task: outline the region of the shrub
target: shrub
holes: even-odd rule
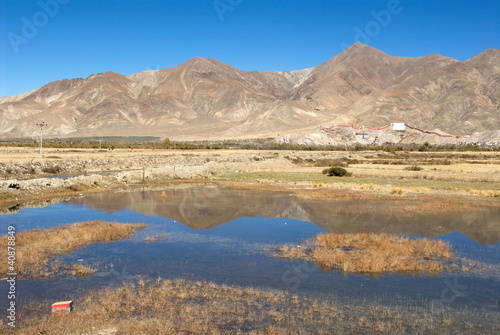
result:
[[[47,166],[43,168],[42,167],[42,172],[54,174],[57,174],[61,172],[62,170],[62,168],[58,165],[50,165],[52,166]]]
[[[352,173],[349,172],[345,169],[341,167],[331,167],[331,168],[323,170],[323,173],[328,175],[326,176],[336,176],[340,177],[345,176],[352,176]]]
[[[423,170],[423,168],[417,165],[413,165],[406,167],[403,169],[410,171],[419,171]]]

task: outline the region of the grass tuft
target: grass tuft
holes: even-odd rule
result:
[[[499,191],[489,190],[480,190],[472,189],[469,187],[465,189],[465,191],[471,194],[476,195],[483,196],[500,197],[500,193]]]
[[[78,248],[92,243],[113,241],[125,238],[131,236],[139,228],[144,228],[145,224],[123,224],[111,222],[95,221],[90,221],[46,229],[37,229],[16,233],[16,271],[20,277],[46,277],[56,272],[59,267],[50,266],[50,257],[58,255],[68,253]],[[3,261],[0,265],[0,275],[5,276],[8,271],[8,263]],[[74,270],[75,274],[84,273],[89,273],[91,269],[84,269],[83,266],[79,266]],[[8,236],[0,237],[0,246],[7,246]]]
[[[401,195],[404,193],[404,190],[400,188],[393,188],[390,190],[390,194],[394,194]]]
[[[83,277],[88,276],[94,274],[97,270],[88,266],[81,264],[80,264],[77,263],[72,265],[70,270],[72,275],[75,276],[81,276]]]
[[[483,333],[496,333],[498,313],[468,310],[459,310],[447,307],[389,306],[366,303],[355,303],[333,298],[326,300],[312,299],[276,290],[270,291],[253,288],[234,287],[206,282],[194,282],[183,280],[167,280],[159,279],[153,282],[145,281],[88,293],[80,297],[75,297],[75,310],[67,314],[54,316],[46,311],[46,303],[27,303],[20,314],[17,328],[5,327],[5,334],[27,335],[36,334],[141,334],[145,335],[162,334],[205,334],[209,335],[234,334],[270,335],[287,334],[368,334],[380,333],[389,334],[476,334],[478,329]]]
[[[144,242],[156,242],[165,238],[169,235],[167,234],[157,234],[153,236],[148,236],[144,238]]]
[[[319,234],[311,242],[312,248],[289,246],[283,246],[276,248],[279,257],[313,261],[319,266],[326,270],[333,269],[338,269],[345,272],[368,273],[401,272],[440,272],[446,269],[445,261],[454,257],[449,244],[441,240],[415,239],[385,234]]]
[[[418,193],[422,193],[429,192],[430,190],[429,188],[425,187],[416,187],[418,188],[414,188],[413,191],[413,192]]]

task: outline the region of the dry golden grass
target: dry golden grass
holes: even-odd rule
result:
[[[404,193],[404,190],[400,188],[393,188],[390,190],[390,194],[394,194],[401,195]]]
[[[472,334],[476,329],[468,328],[468,324],[473,323],[485,333],[493,333],[498,325],[498,312],[475,312],[471,310],[459,310],[437,306],[428,307],[404,306],[387,307],[375,304],[354,304],[332,298],[327,300],[317,300],[278,291],[269,291],[252,288],[240,288],[206,282],[191,282],[183,280],[158,280],[152,283],[140,281],[136,284],[128,284],[122,287],[92,292],[74,299],[75,310],[69,313],[50,315],[50,302],[26,304],[18,316],[17,330],[8,330],[4,333],[22,335],[43,334],[47,335],[66,334],[82,335],[115,334],[250,334],[256,335],[299,334],[369,334],[380,332],[387,334],[447,334],[451,333]]]
[[[430,189],[426,187],[419,187],[412,189],[413,192],[418,193],[425,193],[430,191]]]
[[[16,271],[20,277],[46,277],[56,272],[59,267],[57,262],[48,268],[50,257],[70,252],[78,248],[91,243],[112,241],[122,239],[132,235],[137,228],[144,228],[145,224],[123,224],[110,222],[96,221],[90,221],[46,229],[39,229],[21,232],[16,234]],[[5,275],[8,271],[8,265],[5,261],[0,264],[0,275]],[[5,236],[0,238],[0,244],[6,250],[8,238]],[[89,270],[85,270],[81,265],[74,270],[76,275],[80,272],[88,274]]]
[[[330,234],[318,234],[311,242],[312,248],[289,246],[284,246],[276,248],[279,257],[313,261],[324,269],[339,269],[345,272],[368,273],[401,272],[440,272],[447,268],[443,262],[454,258],[449,244],[441,240],[413,239],[385,234]]]
[[[379,198],[383,192],[389,197],[395,197],[390,192],[392,187],[404,190],[404,195],[399,198],[414,196],[429,202],[420,210],[444,212],[477,210],[479,201],[484,201],[485,206],[490,207],[491,201],[500,198],[500,174],[497,173],[500,156],[499,152],[444,152],[440,153],[404,152],[395,153],[369,152],[274,151],[258,150],[234,150],[203,150],[189,151],[189,156],[205,158],[207,162],[217,157],[239,162],[240,156],[253,156],[264,158],[256,161],[226,164],[210,168],[218,183],[222,180],[237,181],[247,180],[257,188],[268,187],[264,184],[281,185],[287,192],[301,185],[319,193],[311,197],[322,199],[323,190],[334,188],[342,189],[335,197]],[[153,157],[171,156],[179,161],[179,167],[184,166],[186,151],[179,150],[119,149],[105,152],[89,149],[46,149],[47,157],[59,157],[63,161],[74,161],[77,165],[89,160],[107,159],[116,164],[116,170],[123,170],[124,159],[141,157],[147,160]],[[335,159],[343,160],[348,154],[361,164],[350,164],[348,169],[354,171],[354,177],[343,180],[331,180],[320,173],[320,169],[312,164],[295,164],[285,157],[295,156],[306,162],[316,162]],[[40,191],[13,190],[8,188],[0,191],[0,205],[16,204],[22,201],[40,200],[60,196],[74,196],[76,192],[66,188],[46,188]],[[2,148],[0,150],[0,163],[11,164],[22,164],[32,162],[47,162],[47,158],[40,161],[37,148]],[[151,184],[178,182],[189,183],[206,181],[206,179],[172,179],[166,174],[151,172],[154,177],[146,178],[146,183]],[[106,188],[93,186],[88,188],[76,187],[79,193],[87,194],[124,187],[114,179],[105,179]],[[477,198],[472,206],[463,200],[466,186],[479,190],[494,190],[483,192],[484,196]],[[423,173],[403,170],[410,163],[426,167]],[[447,205],[440,206],[442,202],[426,198],[436,194],[442,194]],[[152,163],[147,168],[151,170],[162,167]],[[415,192],[415,188],[429,189],[429,191]],[[96,165],[92,171],[99,172],[100,167]],[[447,160],[453,164],[442,164]],[[355,194],[354,189],[363,194]],[[381,161],[391,162],[383,165]]]
[[[464,190],[468,193],[475,195],[483,196],[500,197],[500,191],[490,190],[479,190],[468,188],[467,188]]]
[[[155,242],[163,239],[167,237],[169,235],[167,234],[155,234],[157,235],[149,236],[145,237],[143,241],[146,242]]]
[[[88,276],[95,273],[97,270],[88,266],[81,264],[75,263],[77,264],[73,264],[70,269],[72,275],[75,276]]]

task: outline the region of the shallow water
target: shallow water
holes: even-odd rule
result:
[[[500,265],[499,221],[500,209],[487,212],[446,214],[406,213],[397,209],[400,204],[380,201],[358,201],[326,202],[301,200],[284,193],[227,189],[211,185],[203,185],[103,194],[76,199],[40,208],[21,209],[16,213],[0,216],[1,228],[13,224],[18,231],[36,228],[44,228],[94,219],[122,222],[144,222],[148,226],[129,239],[111,243],[89,245],[59,259],[69,263],[81,262],[96,268],[98,272],[87,278],[55,278],[47,280],[18,280],[18,302],[36,299],[62,300],[71,299],[87,290],[120,285],[125,282],[161,278],[183,278],[235,285],[285,290],[315,297],[393,304],[421,304],[436,303],[458,307],[484,308],[499,311],[500,279],[497,274],[448,273],[438,276],[393,274],[374,277],[363,275],[344,274],[338,271],[325,272],[311,263],[271,258],[267,250],[282,244],[299,244],[321,232],[379,232],[440,238],[450,242],[458,255],[496,266]],[[156,242],[144,242],[144,237],[166,234]],[[5,292],[7,283],[1,282],[0,292]]]

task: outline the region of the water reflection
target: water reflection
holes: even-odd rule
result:
[[[420,235],[426,237],[435,237],[457,231],[483,244],[492,244],[500,241],[500,209],[485,212],[463,213],[410,213],[400,212],[401,204],[396,204],[386,201],[341,201],[335,202],[315,201],[300,199],[284,193],[227,189],[210,185],[164,190],[153,190],[138,192],[106,193],[94,196],[70,200],[71,204],[84,205],[97,210],[111,213],[126,209],[142,214],[159,216],[176,220],[193,229],[209,229],[242,217],[254,217],[258,216],[288,218],[310,222],[329,232],[344,233],[360,233],[365,232]]]
[[[475,213],[447,214],[406,213],[394,210],[395,203],[376,201],[323,202],[299,199],[284,193],[278,193],[227,189],[209,185],[129,192],[109,193],[69,200],[56,204],[47,203],[43,208],[21,209],[15,214],[0,216],[3,224],[14,224],[18,230],[41,228],[94,219],[124,222],[144,222],[148,227],[130,239],[111,243],[89,245],[60,258],[63,262],[71,264],[82,260],[99,271],[89,278],[53,278],[49,280],[19,280],[19,301],[37,299],[68,300],[87,290],[120,285],[125,282],[163,278],[185,278],[233,285],[261,287],[292,291],[309,296],[378,301],[389,304],[407,304],[408,300],[424,303],[435,301],[453,306],[481,307],[498,310],[498,303],[495,299],[499,295],[498,276],[449,273],[434,277],[423,274],[416,276],[392,274],[376,278],[354,275],[345,275],[337,271],[323,271],[315,265],[270,257],[264,250],[279,244],[298,244],[320,232],[380,232],[419,235],[429,237],[437,236],[452,243],[454,248],[462,255],[491,264],[500,263],[500,244],[484,245],[499,241],[498,211]],[[144,242],[146,236],[167,235],[152,244]],[[1,282],[0,292],[5,292],[6,282]],[[0,301],[0,308],[4,308],[4,301]]]

